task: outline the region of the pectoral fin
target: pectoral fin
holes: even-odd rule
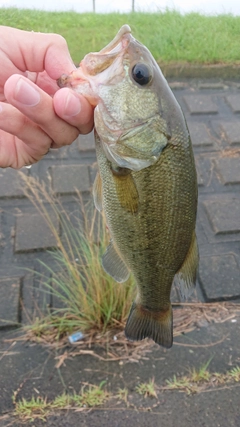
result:
[[[100,213],[102,210],[102,185],[101,178],[99,172],[98,172],[95,179],[93,186],[93,195],[94,203],[96,208]]]
[[[103,268],[107,274],[108,274],[115,280],[119,283],[123,283],[124,282],[128,279],[130,274],[128,268],[125,263],[121,258],[114,246],[113,242],[110,242],[110,243],[105,253],[102,258],[102,264]]]
[[[182,299],[186,299],[194,291],[196,283],[196,279],[198,264],[198,249],[196,236],[194,231],[190,247],[188,253],[182,266],[175,276],[175,283],[179,289],[180,293]]]
[[[129,212],[133,214],[138,211],[139,199],[138,191],[134,180],[131,173],[131,170],[112,165],[111,170],[112,168],[113,177],[115,185],[118,198],[122,207]]]

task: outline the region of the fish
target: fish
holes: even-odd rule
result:
[[[157,63],[148,49],[134,38],[128,25],[123,25],[112,41],[100,51],[87,54],[81,62],[80,67],[68,75],[61,76],[57,83],[61,87],[68,87],[85,96],[94,107],[94,125],[96,152],[99,171],[93,186],[93,196],[96,208],[104,212],[111,239],[108,247],[102,259],[102,265],[105,271],[120,283],[126,282],[131,271],[135,281],[137,290],[136,298],[132,304],[125,328],[125,335],[130,340],[141,340],[148,337],[163,347],[170,348],[173,343],[173,317],[170,297],[173,284],[178,285],[182,298],[187,298],[195,288],[198,263],[198,247],[195,232],[198,194],[196,172],[192,147],[188,129],[183,113]]]

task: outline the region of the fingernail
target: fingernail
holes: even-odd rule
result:
[[[65,110],[65,115],[71,117],[77,115],[81,110],[81,104],[79,98],[73,94],[74,93],[69,92],[66,99]]]
[[[3,110],[3,108],[1,104],[0,105],[0,114]]]
[[[38,91],[31,85],[21,78],[18,81],[15,89],[14,96],[15,100],[26,106],[35,106],[39,103],[40,99],[40,95]]]

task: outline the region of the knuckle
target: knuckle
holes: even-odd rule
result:
[[[54,142],[59,146],[70,145],[76,140],[79,134],[79,131],[75,128],[73,127],[72,126],[70,130],[68,126],[67,132],[65,128],[64,127],[64,131],[59,129],[58,133],[53,137]]]
[[[67,42],[64,37],[58,34],[52,34],[52,43],[53,45],[57,45],[62,48],[65,49],[67,48]]]
[[[24,115],[19,116],[21,117],[16,118],[14,128],[14,134],[19,137],[21,138],[21,135],[25,133],[27,127],[29,127],[29,119]]]
[[[91,132],[92,132],[94,126],[93,121],[92,119],[91,121],[86,124],[83,125],[79,127],[79,130],[80,134],[81,134],[85,135],[90,133]]]

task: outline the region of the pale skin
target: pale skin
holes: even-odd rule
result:
[[[52,148],[58,148],[72,143],[80,133],[85,134],[91,131],[93,124],[93,108],[84,97],[75,93],[67,88],[58,89],[56,81],[62,74],[68,74],[75,69],[67,47],[66,41],[59,35],[38,33],[23,31],[8,27],[0,26],[0,155],[0,168],[10,167],[18,169],[26,165],[32,164],[38,161]]]

